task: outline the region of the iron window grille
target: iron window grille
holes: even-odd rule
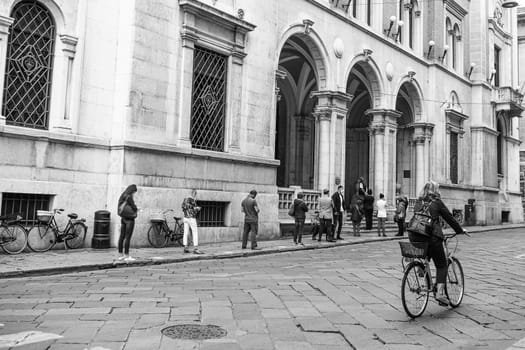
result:
[[[5,80],[2,111],[7,124],[11,125],[41,129],[48,129],[52,69],[56,27],[54,20],[49,10],[34,0],[19,2],[14,8],[11,15],[15,19],[8,38]]]
[[[27,225],[32,224],[36,222],[36,214],[37,210],[49,210],[52,197],[51,195],[32,194],[10,193],[3,193],[2,198],[1,211],[1,215],[18,214],[22,216],[23,223]]]
[[[197,201],[197,205],[201,207],[201,211],[199,213],[199,225],[202,227],[225,227],[225,217],[226,209],[228,202],[202,201]]]
[[[458,146],[459,148],[458,139],[458,134],[453,132],[450,135],[450,179],[453,184],[457,184],[458,182]]]
[[[226,106],[227,66],[227,57],[219,54],[210,50],[199,47],[195,47],[194,53],[193,70],[192,97],[192,111],[190,127],[190,134],[192,147],[202,149],[216,151],[223,151],[224,147],[225,114]]]

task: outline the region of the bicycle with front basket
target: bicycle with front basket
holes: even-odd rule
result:
[[[27,232],[24,226],[20,222],[22,218],[19,214],[10,214],[8,215],[0,216],[0,245],[3,250],[8,254],[19,254],[26,248],[27,244]]]
[[[169,240],[177,242],[181,247],[184,243],[182,242],[184,230],[183,218],[181,217],[174,216],[175,220],[173,230],[169,227],[166,219],[165,214],[174,210],[172,209],[165,210],[160,216],[150,217],[151,226],[148,231],[147,235],[149,243],[154,247],[159,248],[166,246]]]
[[[403,307],[408,316],[415,318],[421,316],[427,307],[430,293],[435,297],[437,290],[437,284],[434,277],[431,272],[430,259],[427,255],[428,243],[423,243],[399,242],[403,258],[402,263],[404,270],[401,287],[401,296]],[[459,260],[454,255],[458,245],[457,234],[446,234],[443,243],[447,260],[447,273],[445,285],[445,293],[449,301],[449,305],[454,308],[461,304],[464,294],[464,275],[462,266]],[[451,242],[455,237],[455,245],[452,249]],[[405,266],[404,258],[407,258],[410,262]]]
[[[30,249],[36,252],[44,252],[50,250],[57,242],[65,242],[65,248],[74,249],[79,248],[84,244],[87,228],[84,218],[78,219],[78,215],[74,213],[68,214],[69,219],[63,231],[58,226],[55,217],[58,214],[62,213],[65,209],[55,209],[52,211],[37,211],[37,223],[30,228],[28,232],[28,245]]]

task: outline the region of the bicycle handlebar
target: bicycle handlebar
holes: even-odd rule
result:
[[[63,212],[65,210],[63,209],[55,209],[53,210],[55,214],[58,213],[59,214]]]

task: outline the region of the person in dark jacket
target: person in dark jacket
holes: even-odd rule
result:
[[[372,225],[374,206],[374,198],[372,194],[372,190],[368,189],[366,195],[365,193],[363,204],[364,212],[366,223],[366,230],[372,230]]]
[[[351,219],[353,227],[354,236],[359,237],[360,235],[360,224],[364,214],[363,206],[364,200],[365,194],[364,196],[364,192],[361,188],[352,198],[350,208]]]
[[[296,198],[293,203],[294,209],[295,226],[294,237],[294,243],[297,244],[304,245],[302,242],[302,236],[306,215],[305,213],[308,212],[308,208],[306,204],[303,199],[304,196],[303,193],[298,193]]]
[[[465,232],[442,201],[439,190],[439,184],[433,181],[428,181],[422,190],[414,208],[414,212],[420,211],[425,203],[429,205],[429,213],[432,218],[432,229],[428,235],[424,235],[408,232],[409,241],[415,243],[428,243],[428,255],[434,262],[436,269],[436,278],[437,288],[436,299],[441,305],[448,306],[448,299],[445,293],[445,286],[447,271],[447,263],[443,243],[444,238],[442,230],[441,219],[445,220],[457,234]]]
[[[408,207],[409,202],[407,197],[399,190],[396,197],[396,212],[393,220],[397,223],[398,227],[398,233],[394,236],[403,236],[404,234],[406,223],[406,214]]]
[[[332,195],[333,209],[333,224],[337,226],[334,228],[334,235],[336,240],[342,240],[341,233],[342,228],[343,224],[343,220],[344,214],[346,210],[346,206],[345,199],[343,193],[343,186],[338,186],[337,192]]]
[[[137,186],[133,184],[128,186],[119,198],[118,205],[118,215],[121,216],[121,229],[118,244],[118,249],[119,255],[118,260],[123,260],[127,262],[136,260],[129,255],[130,242],[133,232],[138,209],[135,204],[133,196],[137,191]]]

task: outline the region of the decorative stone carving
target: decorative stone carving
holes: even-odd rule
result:
[[[344,44],[342,40],[343,39],[337,38],[334,40],[333,47],[335,56],[340,59],[341,58],[342,58],[344,51]]]

